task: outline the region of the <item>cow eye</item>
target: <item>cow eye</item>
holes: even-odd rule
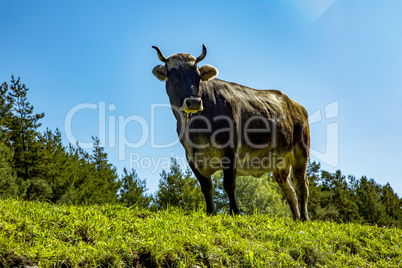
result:
[[[178,79],[176,77],[172,77],[169,79],[172,83],[177,84],[178,83]]]

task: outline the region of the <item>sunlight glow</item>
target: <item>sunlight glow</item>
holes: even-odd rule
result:
[[[317,20],[336,0],[285,0],[281,3],[283,3],[285,7],[291,10],[298,16],[301,21],[305,23],[310,24]]]

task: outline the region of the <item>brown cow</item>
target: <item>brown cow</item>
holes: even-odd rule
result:
[[[188,163],[200,183],[206,202],[208,214],[214,213],[213,190],[211,175],[219,170],[223,170],[224,178],[224,188],[229,196],[231,213],[238,214],[239,210],[235,197],[235,183],[236,175],[250,175],[256,177],[260,177],[267,172],[272,172],[277,182],[282,189],[291,209],[294,219],[308,220],[307,204],[308,196],[308,181],[306,177],[306,172],[309,155],[309,138],[308,115],[303,107],[280,91],[274,90],[258,90],[214,78],[218,73],[217,69],[209,65],[198,67],[198,63],[206,57],[206,48],[204,44],[202,54],[196,58],[189,54],[179,53],[166,58],[157,47],[153,47],[157,51],[159,59],[166,64],[157,66],[153,69],[153,73],[160,81],[166,81],[166,89],[177,124],[177,132],[181,142],[185,149]],[[292,176],[295,184],[295,189],[290,181]]]

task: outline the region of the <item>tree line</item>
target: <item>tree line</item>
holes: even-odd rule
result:
[[[40,132],[40,120],[44,117],[43,113],[34,113],[34,109],[27,97],[28,87],[12,75],[10,84],[5,82],[0,87],[0,197],[16,197],[26,200],[40,200],[55,203],[83,204],[120,203],[130,207],[145,207],[155,210],[165,209],[171,206],[179,207],[184,210],[204,209],[205,203],[198,181],[189,169],[183,170],[175,159],[172,159],[170,170],[161,172],[157,193],[152,194],[147,193],[146,180],[139,178],[135,170],[126,170],[119,176],[114,166],[108,161],[108,157],[98,139],[93,137],[93,151],[89,153],[77,145],[64,146],[59,129]],[[309,214],[312,219],[371,224],[402,227],[402,201],[388,183],[383,186],[365,177],[358,179],[353,176],[345,176],[338,170],[334,174],[320,169],[320,163],[310,162],[308,169],[309,191]],[[290,212],[282,193],[271,174],[267,174],[259,179],[248,177],[238,177],[236,184],[237,197],[242,214],[265,213],[277,217],[290,217]],[[212,178],[214,186],[214,201],[218,213],[227,211],[229,203],[223,188],[223,173],[215,173]]]

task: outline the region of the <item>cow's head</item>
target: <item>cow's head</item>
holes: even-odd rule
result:
[[[172,106],[174,106],[186,113],[195,113],[203,110],[203,104],[199,92],[199,86],[202,81],[207,81],[215,77],[218,73],[217,69],[210,65],[205,65],[199,68],[197,64],[205,58],[207,52],[205,44],[203,46],[203,50],[200,56],[196,58],[189,54],[179,53],[166,58],[163,55],[159,48],[154,46],[153,47],[157,52],[160,60],[166,64],[164,65],[158,65],[153,69],[153,73],[160,81],[166,81],[166,89]]]

